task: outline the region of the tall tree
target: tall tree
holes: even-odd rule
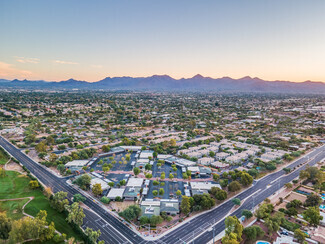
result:
[[[96,183],[98,184],[94,184],[92,188],[92,193],[96,196],[101,195],[103,191],[100,183]]]
[[[320,211],[318,207],[310,207],[302,213],[303,217],[310,225],[316,226],[319,225],[320,221],[324,218],[320,215]]]
[[[182,196],[182,200],[180,206],[181,212],[185,215],[189,214],[191,206],[190,203],[189,197],[185,196]]]
[[[54,195],[50,197],[50,203],[52,207],[56,209],[60,212],[62,212],[69,203],[69,202],[67,198],[67,192],[60,191],[60,192],[55,193]]]
[[[74,202],[73,204],[67,207],[67,209],[69,213],[67,219],[67,220],[70,224],[72,222],[78,225],[79,226],[81,226],[83,222],[83,220],[85,216],[84,211],[83,213],[83,208],[81,208],[78,202]]]
[[[7,240],[9,236],[9,232],[10,232],[12,227],[12,223],[11,219],[7,218],[6,213],[7,212],[0,212],[0,239]]]

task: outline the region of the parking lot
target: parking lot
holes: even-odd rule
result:
[[[98,170],[101,171],[102,169],[102,165],[106,163],[111,164],[112,164],[113,167],[110,170],[110,172],[115,171],[132,171],[133,167],[131,164],[133,160],[134,162],[136,153],[123,152],[123,153],[114,154],[111,156],[103,157],[97,160],[96,161],[91,167],[92,168],[96,171]],[[129,154],[131,159],[128,162],[126,159],[126,155]],[[112,161],[111,159],[110,161],[110,157],[113,157]],[[102,164],[100,164],[100,162],[102,159]],[[114,162],[115,160],[115,164]]]

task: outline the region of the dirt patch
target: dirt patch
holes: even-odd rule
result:
[[[279,210],[281,208],[286,208],[286,206],[287,202],[282,202],[281,204],[277,205],[275,205],[275,210]]]
[[[49,169],[54,172],[58,175],[61,175],[59,169],[58,171],[56,167],[50,167]]]
[[[25,174],[26,176],[26,173],[20,165],[21,164],[18,164],[12,161],[10,161],[6,166],[6,170],[11,171],[16,171],[22,174]]]
[[[300,202],[305,202],[305,201],[307,198],[307,196],[294,192],[292,192],[286,199],[287,201],[291,201],[295,199],[302,201]]]
[[[122,211],[128,207],[132,205],[136,204],[136,203],[132,201],[128,201],[118,202],[113,201],[109,203],[111,204],[110,205],[112,209],[116,209],[117,212],[121,212]]]

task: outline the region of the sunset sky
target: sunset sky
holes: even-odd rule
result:
[[[216,78],[226,76],[238,78],[248,75],[268,80],[287,80],[300,82],[306,80],[325,81],[325,0],[236,0],[212,1],[170,0],[156,1],[128,0],[104,1],[62,0],[50,1],[38,0],[9,0],[0,2],[0,78],[13,79],[24,79],[65,80],[71,78],[90,81],[96,81],[109,76],[150,76],[154,74],[167,74],[175,78],[190,77],[199,74]]]

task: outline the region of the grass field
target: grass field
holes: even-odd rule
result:
[[[1,147],[0,149],[0,165],[2,165],[6,164],[9,159],[4,153],[3,149]]]
[[[6,211],[7,216],[15,220],[22,218],[24,216],[22,210],[23,205],[30,200],[28,199],[22,199],[22,200],[4,201],[0,201],[0,210],[1,212]]]
[[[81,238],[72,228],[65,220],[65,215],[56,211],[57,210],[52,209],[47,198],[43,194],[39,189],[34,190],[30,189],[28,185],[30,180],[28,177],[21,174],[17,172],[11,171],[6,171],[7,176],[3,178],[0,178],[0,199],[9,199],[27,197],[33,196],[34,198],[30,203],[25,206],[25,212],[30,215],[35,216],[41,210],[46,210],[48,215],[46,219],[50,222],[53,221],[57,230],[62,233],[66,233],[68,237],[72,236],[81,241]],[[0,201],[0,207],[1,211],[6,210],[8,215],[15,218],[19,218],[19,213],[16,213],[16,207],[24,204],[22,199],[22,201],[13,201],[13,203],[6,201],[2,203]]]

